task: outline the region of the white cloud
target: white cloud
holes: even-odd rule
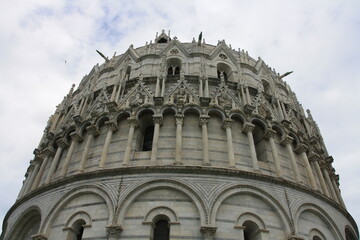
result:
[[[48,119],[69,89],[72,83],[79,83],[83,76],[88,73],[95,64],[103,60],[95,53],[95,48],[110,56],[115,52],[123,53],[131,43],[136,47],[143,45],[155,37],[155,33],[167,28],[182,41],[190,41],[202,31],[207,43],[216,44],[218,40],[224,39],[235,48],[245,48],[253,58],[261,56],[269,66],[274,67],[281,73],[294,69],[294,73],[286,78],[292,88],[305,108],[310,108],[319,125],[330,153],[335,158],[334,165],[341,178],[341,188],[349,211],[358,222],[360,221],[359,203],[360,191],[355,188],[359,183],[358,138],[360,129],[357,125],[360,121],[359,104],[360,70],[359,66],[360,46],[359,17],[360,2],[355,0],[333,1],[182,1],[59,1],[34,0],[23,1],[0,1],[0,7],[3,11],[0,20],[0,69],[1,75],[0,86],[0,123],[4,127],[0,139],[0,189],[6,193],[0,200],[0,221],[15,199],[30,159]]]

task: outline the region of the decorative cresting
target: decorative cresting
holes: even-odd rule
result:
[[[200,33],[199,39],[184,43],[164,31],[153,40],[138,48],[131,45],[125,53],[109,57],[99,52],[106,62],[94,66],[88,75],[84,76],[76,90],[74,84],[48,121],[44,133],[25,174],[26,178],[15,204],[4,219],[3,240],[16,235],[36,239],[65,239],[70,236],[82,239],[151,239],[160,235],[176,239],[292,239],[307,239],[311,236],[320,235],[332,239],[321,226],[325,215],[331,232],[336,232],[338,239],[345,239],[345,225],[347,237],[358,234],[355,222],[347,212],[339,188],[339,177],[332,165],[333,161],[326,148],[318,127],[309,110],[304,111],[295,94],[283,79],[287,74],[281,75],[259,58],[254,60],[245,50],[235,50],[223,40],[214,45],[206,44]],[[35,226],[28,224],[23,232],[17,230],[21,213],[35,204],[40,202],[44,207],[44,215],[39,215]],[[295,207],[310,202],[329,214],[323,215],[310,209],[299,213]],[[303,223],[304,219],[314,219],[314,228],[308,229]],[[337,216],[336,221],[329,216]]]

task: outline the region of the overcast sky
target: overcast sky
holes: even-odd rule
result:
[[[360,139],[360,91],[360,0],[330,0],[256,1],[228,0],[216,1],[205,0],[195,1],[154,1],[99,1],[86,0],[80,1],[13,0],[0,2],[1,15],[0,23],[0,125],[2,129],[0,137],[0,223],[18,195],[27,168],[40,139],[49,117],[67,93],[73,83],[77,85],[96,63],[103,63],[103,59],[94,51],[98,49],[108,56],[125,52],[131,43],[136,48],[155,38],[155,34],[163,29],[171,31],[171,36],[177,36],[180,41],[189,42],[202,31],[206,42],[215,45],[223,39],[235,49],[244,49],[256,60],[259,56],[271,67],[281,74],[291,70],[295,72],[285,79],[296,94],[305,109],[310,109],[320,128],[329,152],[334,158],[333,165],[340,176],[340,188],[348,210],[357,222],[360,223]]]

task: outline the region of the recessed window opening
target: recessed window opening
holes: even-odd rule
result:
[[[169,226],[169,222],[166,220],[160,220],[155,223],[154,236],[153,240],[169,240],[170,230]]]
[[[142,147],[142,151],[151,151],[152,149],[153,138],[154,132],[154,125],[149,125],[149,126],[145,128],[144,133],[143,143]]]
[[[253,137],[256,153],[258,162],[259,161],[267,162],[266,143],[265,139],[264,138],[264,131],[262,127],[260,125],[256,124],[255,123],[255,127],[253,131]]]
[[[78,219],[80,220],[75,221],[72,225],[68,235],[67,240],[82,240],[83,238],[84,229],[84,225],[86,225],[86,222],[82,219]]]
[[[224,80],[227,81],[228,79],[227,73],[224,71],[217,70],[218,79],[221,80],[221,74],[223,74]]]
[[[258,232],[259,228],[256,223],[255,223],[251,221],[245,221],[243,225],[245,228],[243,234],[244,232],[244,240],[257,240],[259,239],[256,233]]]
[[[156,42],[159,43],[167,43],[167,39],[163,38],[161,38]]]
[[[312,240],[320,240],[322,239],[318,236],[314,236]]]

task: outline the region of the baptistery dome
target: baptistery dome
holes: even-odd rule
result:
[[[4,218],[2,239],[64,239],[68,240],[93,239],[141,239],[164,240],[172,239],[261,240],[273,239],[350,240],[358,239],[358,230],[355,222],[347,211],[339,190],[338,176],[332,166],[333,159],[327,151],[318,127],[309,110],[305,113],[295,94],[283,80],[288,73],[280,75],[260,58],[254,59],[244,50],[236,50],[222,40],[215,45],[207,44],[201,38],[183,43],[163,31],[153,41],[135,49],[131,44],[125,53],[108,58],[98,51],[105,61],[102,65],[95,65],[88,75],[84,76],[77,88],[72,87],[49,120],[39,145],[36,149],[17,200]]]

